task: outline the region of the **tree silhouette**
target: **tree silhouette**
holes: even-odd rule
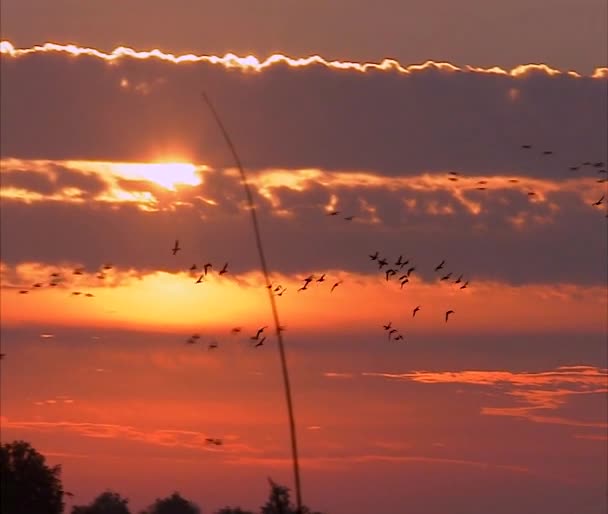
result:
[[[318,512],[312,512],[307,506],[302,506],[301,510],[298,512],[297,508],[291,504],[290,499],[289,488],[277,484],[269,478],[268,479],[271,488],[269,498],[264,506],[261,507],[261,514],[322,514]]]
[[[120,496],[120,494],[110,491],[102,492],[89,506],[73,506],[71,514],[130,514],[127,504],[128,504],[128,500]]]
[[[34,449],[30,444],[24,441],[15,441],[2,445],[0,452],[0,509],[3,514],[62,514],[64,505],[63,498],[64,493],[60,478],[61,467],[57,466],[50,468],[45,463],[45,457]]]
[[[163,499],[158,499],[147,509],[141,512],[140,514],[201,514],[200,509],[194,503],[190,502],[182,497],[175,491],[171,496]]]
[[[239,507],[225,507],[214,513],[217,514],[254,514],[250,511],[247,511],[243,510]]]

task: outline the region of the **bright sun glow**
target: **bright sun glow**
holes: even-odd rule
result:
[[[196,166],[190,163],[174,163],[120,163],[112,164],[112,171],[117,174],[125,178],[134,179],[141,179],[153,182],[167,189],[175,190],[176,186],[180,184],[191,185],[198,185],[201,181],[196,172]]]

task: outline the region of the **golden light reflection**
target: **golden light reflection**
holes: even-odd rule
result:
[[[605,327],[606,299],[604,288],[563,284],[554,286],[542,285],[511,286],[496,282],[478,282],[465,291],[413,278],[405,292],[381,278],[349,273],[339,270],[325,270],[328,287],[319,286],[302,293],[295,292],[302,285],[299,276],[274,275],[272,281],[281,284],[289,291],[279,299],[283,320],[292,330],[342,330],[346,327],[370,327],[390,319],[403,319],[409,334],[440,330],[450,332],[576,330],[602,331]],[[20,286],[0,289],[3,322],[7,324],[32,323],[125,327],[160,330],[218,328],[244,325],[252,327],[270,323],[270,314],[265,301],[266,293],[261,276],[254,272],[228,278],[212,276],[199,284],[187,273],[172,274],[164,272],[155,272],[138,277],[126,275],[112,287],[102,286],[80,282],[71,286],[68,281],[61,287],[32,290],[26,295],[19,295]],[[554,315],[539,319],[533,308],[541,300]],[[31,265],[32,275],[18,277],[27,285],[41,278]],[[94,293],[92,298],[70,295],[77,285],[79,291]],[[411,309],[417,304],[424,308],[412,324]],[[450,308],[456,312],[447,325],[444,320],[444,314]],[[301,275],[320,274],[318,270],[311,270]],[[338,282],[334,292],[330,292],[331,285]],[[340,309],[333,308],[338,301]]]
[[[109,165],[114,174],[131,179],[141,179],[153,182],[167,189],[175,191],[177,186],[181,184],[194,186],[201,182],[200,177],[196,174],[197,169],[195,165],[190,163],[170,162],[165,163],[113,163]]]

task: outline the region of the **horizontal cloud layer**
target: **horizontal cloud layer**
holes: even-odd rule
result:
[[[262,223],[263,236],[273,271],[287,275],[332,269],[385,276],[368,256],[377,250],[393,266],[400,254],[411,262],[400,271],[416,266],[414,274],[428,281],[439,277],[432,269],[446,258],[445,272],[451,271],[455,280],[461,273],[468,281],[495,280],[516,284],[556,282],[590,284],[605,284],[606,225],[604,204],[592,205],[600,198],[604,184],[596,184],[598,173],[565,180],[531,179],[519,176],[457,176],[443,173],[393,177],[357,172],[330,172],[318,170],[268,170],[252,175],[251,182]],[[4,212],[0,221],[3,262],[10,267],[30,261],[50,265],[83,265],[90,273],[109,261],[122,270],[182,272],[195,263],[211,262],[217,266],[229,261],[231,272],[238,274],[259,268],[241,184],[233,170],[212,170],[204,167],[166,168],[166,176],[153,182],[145,165],[126,166],[114,163],[25,161],[13,159],[3,161],[1,194]],[[178,238],[183,251],[174,258],[169,250]],[[336,209],[338,216],[326,216]]]
[[[3,155],[26,158],[125,160],[145,160],[177,156],[223,168],[232,161],[200,94],[204,89],[216,104],[247,166],[255,169],[316,167],[333,170],[354,169],[379,171],[393,175],[448,169],[476,173],[524,171],[533,176],[560,176],[579,161],[605,161],[607,133],[605,72],[599,69],[594,78],[558,73],[547,67],[523,67],[513,72],[461,70],[451,65],[428,64],[405,70],[393,62],[361,72],[358,64],[328,65],[313,59],[295,67],[283,58],[256,72],[256,60],[246,59],[243,67],[235,58],[196,60],[193,56],[176,63],[156,52],[147,57],[130,53],[110,61],[103,54],[73,47],[72,52],[39,49],[17,55],[5,43],[2,72],[3,107]],[[533,144],[531,151],[522,151],[520,144]],[[554,150],[556,155],[542,156],[543,150]]]

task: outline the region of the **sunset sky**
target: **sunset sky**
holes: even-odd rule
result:
[[[276,337],[269,327],[262,347],[249,338],[273,321],[240,175],[219,130],[200,96],[205,90],[222,117],[243,160],[253,192],[279,310],[291,374],[305,504],[327,514],[421,513],[430,514],[604,514],[607,508],[608,402],[607,190],[608,132],[607,6],[604,0],[422,1],[229,1],[93,0],[3,0],[1,16],[0,232],[1,440],[25,439],[61,468],[65,489],[74,493],[67,505],[86,503],[108,487],[129,497],[133,512],[177,490],[209,513],[228,504],[256,510],[266,500],[268,476],[293,488],[287,418]],[[404,339],[395,341],[382,326],[390,322]],[[370,256],[377,252],[389,262],[382,270]],[[220,448],[204,443],[208,436],[224,440]],[[298,291],[309,274],[315,277],[306,290]],[[412,267],[407,284],[399,280]]]

